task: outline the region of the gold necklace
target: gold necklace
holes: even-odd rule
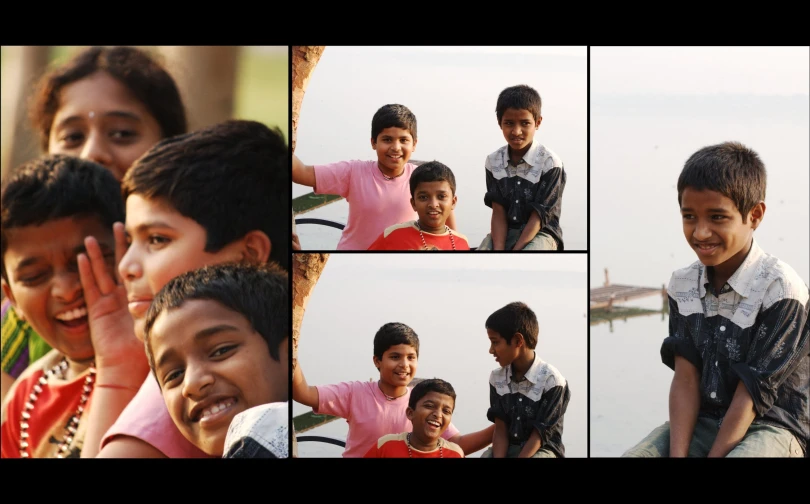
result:
[[[408,433],[406,437],[406,442],[408,450],[409,456],[409,458],[413,458],[412,455],[411,445],[410,441],[411,437],[411,433]],[[437,447],[439,448],[440,452],[440,458],[443,458],[443,445],[441,445],[441,440],[437,440]]]
[[[384,392],[382,388],[381,387],[379,380],[378,382],[378,387],[384,396],[385,396],[386,400],[391,401],[398,399],[398,398],[403,396],[408,393],[408,392],[407,388],[404,393],[399,396],[393,397],[395,396],[390,396]]]
[[[19,446],[21,458],[28,458],[32,455],[29,452],[30,443],[28,442],[29,436],[28,432],[30,419],[37,400],[47,384],[49,379],[57,374],[64,379],[68,364],[65,357],[44,374],[34,386],[32,391],[21,415],[20,428],[20,439]],[[92,362],[83,386],[79,406],[66,427],[64,437],[57,447],[56,458],[64,458],[68,454],[70,446],[77,432],[79,423],[83,414],[85,405],[93,389],[94,377],[96,373],[95,366]]]
[[[417,219],[416,224],[419,231],[424,250],[428,250],[428,249],[422,230],[421,225]],[[445,225],[446,230],[449,234],[450,239],[452,248],[452,250],[456,251],[456,248],[453,236],[452,231],[449,226]]]

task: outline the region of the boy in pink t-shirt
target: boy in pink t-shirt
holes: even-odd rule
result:
[[[379,372],[380,378],[377,382],[346,382],[323,386],[311,386],[306,383],[299,360],[293,373],[293,399],[302,404],[312,407],[314,413],[331,415],[345,418],[349,426],[344,457],[362,457],[384,435],[410,431],[412,427],[406,414],[411,390],[409,386],[415,376],[418,363],[419,339],[413,329],[402,323],[387,323],[380,328],[374,338],[374,354],[373,361]],[[464,453],[472,453],[482,449],[490,444],[494,430],[493,426],[462,436],[452,422],[441,437],[461,446]]]
[[[377,153],[377,161],[347,161],[322,165],[308,166],[293,155],[292,174],[293,182],[312,187],[317,194],[336,194],[345,198],[349,204],[348,221],[337,246],[337,250],[367,250],[371,244],[387,227],[403,222],[416,219],[416,213],[410,204],[409,179],[415,165],[408,162],[417,145],[417,124],[415,116],[406,106],[395,104],[382,106],[372,118],[371,146]],[[455,219],[452,213],[446,223],[455,230]]]

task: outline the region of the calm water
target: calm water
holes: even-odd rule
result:
[[[559,369],[569,382],[572,396],[566,415],[563,439],[568,457],[587,457],[587,359],[586,256],[582,254],[561,256],[516,254],[496,265],[491,254],[425,255],[415,254],[332,254],[310,300],[301,330],[299,358],[308,383],[312,385],[379,378],[372,361],[374,333],[386,322],[399,321],[409,325],[419,334],[421,346],[417,376],[424,378],[439,377],[451,382],[458,395],[453,421],[463,434],[487,427],[486,411],[489,406],[488,375],[497,365],[488,351],[490,344],[483,324],[490,313],[512,301],[523,300],[536,312],[540,325],[538,356]],[[307,433],[344,437],[348,426],[342,419]],[[299,455],[340,456],[340,448],[306,446],[302,443]],[[309,411],[307,407],[294,402],[293,415]]]
[[[375,154],[370,145],[370,125],[373,114],[384,104],[402,103],[413,111],[418,121],[418,143],[412,159],[427,161],[437,159],[451,168],[456,176],[458,201],[456,215],[459,230],[469,238],[471,246],[477,246],[489,231],[491,210],[482,203],[485,190],[484,160],[488,154],[505,144],[495,114],[496,97],[505,87],[525,83],[538,90],[543,101],[543,121],[535,139],[556,152],[564,161],[568,179],[563,198],[561,223],[567,250],[587,249],[587,67],[586,48],[520,48],[509,53],[507,48],[485,48],[474,54],[473,48],[328,47],[318,63],[305,94],[299,121],[296,154],[304,162],[311,165],[351,159],[372,159]],[[302,244],[306,249],[327,249],[336,247],[340,232],[309,225],[299,227]],[[344,201],[307,213],[305,217],[321,217],[346,223],[349,207]],[[293,198],[309,192],[311,188],[293,185]]]
[[[765,219],[754,236],[763,249],[790,264],[806,283],[810,280],[808,197],[808,137],[808,96],[781,97],[720,95],[707,97],[619,96],[599,95],[598,75],[592,73],[591,160],[591,214],[590,287],[602,286],[605,268],[609,268],[610,282],[658,287],[669,282],[671,272],[697,260],[683,237],[675,185],[684,161],[698,148],[728,140],[738,140],[757,151],[766,165],[768,176]],[[660,362],[660,345],[667,333],[668,321],[657,315],[614,322],[612,333],[608,325],[591,326],[590,338],[591,408],[591,456],[618,456],[645,436],[653,428],[668,419],[668,394],[673,372]],[[652,298],[633,305],[660,308],[660,298]]]

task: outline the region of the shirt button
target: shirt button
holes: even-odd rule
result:
[[[716,392],[711,392],[710,397],[714,399],[715,397],[716,399]]]
[[[517,181],[517,183],[519,186],[521,182],[519,181]]]
[[[726,330],[725,326],[720,326],[720,331],[724,331]]]
[[[517,203],[520,201],[516,200],[514,201]]]
[[[515,433],[514,436],[515,437],[519,436]]]
[[[520,420],[520,416],[519,417],[518,415],[517,420]]]
[[[519,398],[519,402],[522,402],[522,398],[523,397]]]
[[[513,216],[513,220],[516,220],[516,216]]]
[[[715,364],[715,366],[718,366],[718,361],[716,361]]]

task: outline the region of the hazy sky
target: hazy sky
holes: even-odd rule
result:
[[[587,47],[584,46],[379,46],[375,47],[363,47],[364,50],[375,51],[386,53],[394,52],[417,53],[422,52],[490,54],[525,54],[548,55],[582,56]]]
[[[806,47],[590,47],[591,90],[592,94],[659,94],[712,94],[719,93],[784,95],[797,94],[808,95],[810,86],[810,48]]]

